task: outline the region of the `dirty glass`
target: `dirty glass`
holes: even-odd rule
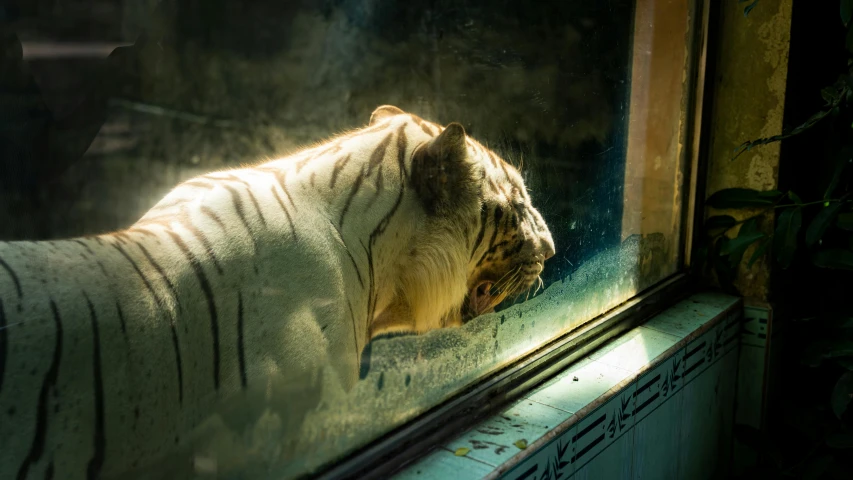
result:
[[[33,476],[128,478],[288,478],[318,472],[542,345],[605,313],[681,269],[689,86],[691,2],[630,1],[382,0],[227,1],[223,0],[34,0],[0,7],[3,34],[0,61],[0,426],[0,477]],[[374,261],[404,252],[414,257],[423,237],[394,241],[376,240],[405,226],[430,239],[435,250],[452,249],[441,234],[465,238],[466,253],[418,279],[415,261],[393,260],[425,290],[453,297],[463,313],[426,332],[388,327],[411,313],[372,296],[389,270]],[[528,247],[544,270],[529,284],[474,276],[474,252],[519,238],[531,241],[503,254],[512,261]],[[462,177],[414,166],[417,157],[441,163],[455,155],[489,173],[447,186]],[[405,129],[357,139],[374,114],[379,129],[401,119],[387,104],[413,115]],[[356,194],[369,186],[386,214],[377,218]],[[431,222],[464,203],[466,210],[455,223]],[[452,270],[465,288],[443,285]],[[483,147],[465,143],[453,121]],[[356,138],[356,144],[324,144],[333,138]],[[353,243],[349,232],[360,229],[371,234]],[[504,200],[500,205],[483,201],[486,191]],[[368,306],[368,316],[353,311],[352,303]],[[292,163],[262,164],[296,154]],[[451,149],[461,137],[466,153]],[[176,185],[188,185],[161,203]],[[338,361],[356,350],[357,360]]]

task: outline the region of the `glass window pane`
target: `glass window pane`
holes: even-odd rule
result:
[[[0,416],[0,478],[52,468],[61,477],[93,471],[120,478],[207,478],[289,478],[323,469],[536,349],[605,313],[682,269],[692,46],[693,2],[611,0],[604,2],[457,0],[192,1],[40,0],[0,11],[10,22],[0,63],[0,151]]]

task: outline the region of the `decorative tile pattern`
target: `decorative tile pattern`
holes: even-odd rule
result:
[[[775,364],[772,360],[768,363],[768,355],[772,356],[779,351],[771,347],[771,342],[779,342],[774,333],[770,339],[768,333],[776,331],[772,322],[772,311],[768,306],[750,305],[744,307],[743,328],[740,335],[740,349],[738,362],[737,407],[735,423],[761,428],[765,406],[765,395],[770,395],[769,391],[772,387],[770,365]],[[757,463],[757,456],[753,450],[740,442],[734,441],[733,466],[735,473],[741,473],[749,466]]]
[[[632,455],[634,447],[634,435],[628,434],[617,439],[590,462],[576,469],[574,476],[574,480],[605,480],[630,479],[633,465]]]
[[[567,474],[573,472],[573,479],[646,478],[686,478],[678,475],[684,453],[672,454],[681,451],[682,443],[691,439],[683,437],[682,430],[695,409],[704,407],[694,401],[700,393],[705,401],[714,403],[706,413],[724,424],[709,430],[703,442],[707,443],[723,434],[729,435],[733,404],[734,364],[728,360],[724,368],[719,360],[736,358],[741,322],[741,310],[731,308],[738,300],[723,296],[714,296],[707,302],[684,301],[677,310],[680,320],[662,313],[652,320],[664,319],[648,329],[665,336],[656,338],[660,340],[669,339],[669,348],[673,347],[681,340],[713,320],[713,325],[685,346],[670,353],[661,363],[642,375],[612,398],[603,406],[584,416],[574,427],[575,433],[565,433],[535,455],[528,458],[502,478],[521,478],[537,480],[557,478],[552,472]],[[602,369],[598,365],[627,367],[635,372],[633,362],[648,361],[656,357],[654,346],[647,352],[637,347],[639,332],[632,331],[588,357],[582,365],[550,382],[530,397],[552,405],[580,409],[582,405],[566,402],[572,392],[568,378]],[[694,445],[689,443],[692,453],[719,463],[719,448],[708,448],[693,434]],[[684,407],[682,389],[705,371],[704,382],[691,389],[690,403]],[[606,386],[588,384],[586,393],[590,396]],[[712,382],[714,386],[724,385],[719,391],[705,389],[704,383]],[[559,440],[567,438],[571,441],[559,445],[564,449],[555,453]],[[699,429],[707,422],[701,420],[693,426]],[[564,458],[569,452],[572,456],[568,465]],[[548,464],[563,466],[555,469]],[[668,443],[669,449],[661,448]]]
[[[639,378],[637,382],[635,414],[636,421],[639,422],[659,406],[677,393],[683,387],[684,363],[684,349],[681,349],[659,365]]]
[[[576,470],[591,460],[634,426],[634,415],[636,384],[632,384],[624,389],[601,407],[585,417],[578,423],[577,432],[572,439],[573,453],[572,461]]]
[[[732,308],[739,300],[725,295],[703,294],[692,296],[571,366],[523,400],[446,445],[443,451],[452,456],[452,450],[463,446],[472,449],[464,459],[477,465],[474,470],[444,471],[444,478],[466,479],[483,478],[479,465],[497,467],[513,457],[519,462],[498,478],[513,480],[567,480],[624,478],[641,479],[709,477],[721,465],[722,450],[729,450],[723,437],[731,435],[739,339],[743,338],[740,309]],[[523,453],[512,444],[523,437],[529,445],[583,408],[587,407],[575,424],[539,449]],[[434,454],[432,461],[442,469],[451,464],[446,456]],[[675,346],[698,330],[705,330],[680,348]],[[635,375],[656,359],[659,363],[640,375]],[[588,407],[597,401],[605,403],[589,412]],[[702,467],[684,465],[691,462]]]
[[[740,343],[739,341],[742,337],[743,317],[734,313],[723,320],[723,344],[724,354],[738,347]]]
[[[719,460],[729,454],[725,444],[727,429],[733,421],[734,389],[736,378],[736,364],[737,352],[733,351],[715,359],[714,363],[707,367],[702,375],[696,375],[692,381],[687,381],[682,391],[683,399],[678,456],[679,468],[678,478],[694,479],[727,478],[722,470],[728,462]]]
[[[744,306],[743,325],[741,335],[741,342],[745,345],[750,345],[760,347],[765,347],[767,340],[767,331],[769,315],[769,309],[751,306]]]
[[[712,364],[724,353],[725,335],[727,330],[724,322],[719,322],[699,337],[692,341],[685,347],[684,360],[684,379],[685,383],[690,381],[701,373]]]
[[[642,419],[638,416],[636,425],[633,430],[634,436],[632,466],[632,479],[639,480],[679,479],[678,472],[678,455],[673,453],[679,451],[682,408],[682,390],[678,390],[670,393],[666,401],[656,402],[656,407],[645,410]]]
[[[571,462],[573,451],[571,447],[571,439],[578,428],[574,426],[557,439],[540,449],[525,462],[501,478],[508,480],[569,480],[574,472],[574,466]]]

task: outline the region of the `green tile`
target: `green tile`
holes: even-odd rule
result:
[[[574,425],[552,441],[521,461],[513,468],[500,477],[501,480],[517,480],[550,479],[569,480],[574,471],[574,466],[571,462],[573,451],[571,441],[576,432],[577,425]]]
[[[737,396],[736,424],[743,424],[758,428],[761,424],[761,417],[765,385],[766,365],[766,349],[763,345],[755,346],[744,342],[740,347],[737,373],[738,377]],[[754,465],[758,460],[756,452],[739,441],[735,441],[733,458],[732,463],[736,473],[741,473],[749,466]]]
[[[580,420],[577,425],[577,432],[572,440],[573,462],[576,472],[582,467],[596,458],[615,442],[622,444],[620,439],[632,430],[634,423],[633,415],[636,384],[632,383],[610,399],[602,406]]]
[[[522,451],[514,444],[520,440],[524,440],[529,444],[537,440],[553,428],[569,418],[571,414],[565,411],[543,404],[525,399],[516,403],[499,414],[492,417],[450,442],[445,447],[452,451],[462,447],[471,449],[467,456],[495,466],[499,465]]]
[[[745,307],[744,312],[743,325],[741,331],[741,343],[764,348],[767,344],[767,337],[769,313],[767,309],[752,307]]]
[[[621,381],[631,375],[630,371],[608,365],[595,361],[589,360],[577,369],[569,369],[527,398],[565,411],[574,413],[586,406],[616,385]]]
[[[589,357],[599,362],[634,372],[638,371],[672,347],[679,341],[680,337],[644,327],[638,327],[628,332]]]
[[[594,361],[588,356],[576,361],[554,376],[541,385],[532,390],[532,391],[528,396],[528,398],[535,393],[548,388],[552,385],[561,381],[562,378],[579,370]]]
[[[727,446],[733,421],[734,387],[737,376],[737,351],[731,351],[721,358],[715,358],[712,364],[701,374],[692,379],[686,378],[682,393],[683,394],[679,449],[679,478],[691,479],[714,478],[726,478],[721,470],[729,464],[728,450]],[[726,459],[722,464],[721,459]]]
[[[684,301],[694,301],[722,310],[729,308],[738,302],[739,298],[731,295],[709,291],[693,294]]]
[[[628,435],[624,435],[615,441],[588,463],[576,469],[574,476],[574,480],[600,480],[604,479],[611,480],[631,479],[632,457],[634,440],[633,435]]]
[[[652,410],[644,418],[638,419],[633,431],[634,437],[633,468],[633,479],[638,480],[678,479],[678,456],[680,441],[680,434],[682,411],[682,393],[679,391]]]
[[[676,336],[680,339],[692,333],[709,321],[713,319],[715,315],[719,313],[719,309],[707,307],[702,304],[694,304],[681,302],[651,319],[642,326]]]
[[[641,422],[644,417],[650,414],[658,407],[676,394],[683,387],[684,359],[684,349],[681,349],[654,368],[641,376],[636,383],[636,389],[634,415],[636,422]]]
[[[713,293],[703,293],[693,295],[654,317],[643,325],[647,327],[683,338],[713,319],[724,311],[737,303],[737,297]]]
[[[452,452],[442,449],[438,449],[403,471],[392,477],[396,480],[445,480],[449,479],[460,480],[473,480],[482,478],[492,471],[493,467],[466,456],[457,456]]]
[[[734,434],[737,386],[736,373],[738,366],[738,352],[731,352],[724,355],[719,361],[722,365],[722,378],[718,389],[721,407],[722,438],[717,460],[719,478],[731,478],[732,458]]]
[[[694,378],[698,376],[721,357],[726,352],[724,335],[725,333],[725,323],[719,322],[711,328],[707,330],[699,337],[688,343],[684,349],[684,384],[688,383]]]
[[[741,335],[743,324],[743,319],[742,315],[736,315],[728,318],[724,320],[723,329],[723,347],[726,352],[735,349],[740,345]]]

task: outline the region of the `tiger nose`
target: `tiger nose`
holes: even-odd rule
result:
[[[542,261],[549,259],[555,255],[555,246],[552,238],[549,232],[548,234],[542,235],[540,240],[539,253],[544,257]]]

